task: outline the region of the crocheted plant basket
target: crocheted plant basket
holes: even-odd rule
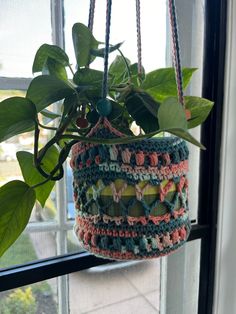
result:
[[[74,230],[81,244],[85,249],[98,256],[112,259],[127,260],[152,258],[167,255],[181,247],[186,241],[190,232],[190,223],[188,211],[188,182],[186,176],[188,169],[188,157],[189,153],[186,142],[176,137],[165,137],[148,139],[130,144],[99,145],[79,142],[72,147],[72,154],[71,165],[74,176],[74,197],[77,214]],[[112,128],[106,118],[103,124],[98,124],[92,131],[90,135],[108,138],[113,138],[124,135]]]

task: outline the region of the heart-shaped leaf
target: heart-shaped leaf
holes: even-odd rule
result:
[[[0,142],[19,134],[33,130],[34,124],[35,119],[37,114],[35,106],[29,99],[21,97],[13,97],[7,99],[0,102]]]
[[[65,97],[74,93],[74,89],[65,82],[55,77],[46,75],[42,75],[37,77],[33,79],[28,89],[27,94],[27,98],[29,98],[36,106],[38,112],[39,112],[51,104],[55,102],[65,98]]]
[[[177,96],[177,89],[176,85],[175,72],[174,68],[162,68],[164,69],[159,69],[151,72],[147,74],[145,80],[141,86],[144,90],[148,93],[156,100],[160,102],[161,102],[166,98],[172,96]],[[183,88],[185,89],[188,85],[191,79],[192,75],[196,70],[196,68],[184,68],[182,69],[183,81]]]
[[[159,125],[161,129],[171,129],[176,128],[180,129],[187,130],[187,122],[185,114],[185,112],[182,105],[180,104],[179,103],[177,98],[173,97],[168,97],[170,98],[165,99],[161,105],[160,106],[158,113],[158,117]]]
[[[33,186],[44,181],[45,179],[37,170],[34,164],[34,158],[33,154],[23,151],[19,151],[21,152],[17,152],[17,157],[21,170],[23,176],[25,181],[29,186]],[[51,146],[45,155],[42,161],[42,167],[45,172],[50,173],[54,168],[58,161],[59,153],[55,146]],[[55,181],[49,181],[42,185],[35,188],[36,198],[40,203],[43,208],[49,195],[55,184]]]
[[[201,124],[205,121],[213,107],[214,103],[206,99],[198,97],[190,96],[186,96],[185,99],[185,105],[186,109],[190,110],[191,116],[191,117],[188,121],[188,129],[193,128]]]
[[[113,86],[122,82],[125,77],[126,80],[127,76],[127,71],[126,62],[128,66],[129,64],[130,66],[130,60],[126,58],[125,57],[126,63],[125,62],[123,57],[121,56],[116,56],[115,60],[112,62],[109,68],[109,74],[112,75],[113,79]]]
[[[42,71],[46,64],[48,60],[48,58],[55,61],[63,66],[68,66],[69,64],[69,59],[66,53],[59,47],[54,45],[44,44],[37,50],[34,60],[32,69],[33,73]]]
[[[101,87],[103,78],[103,72],[101,71],[96,70],[88,68],[81,68],[83,69],[79,69],[75,74],[73,80],[75,83],[76,84],[80,86],[81,85],[89,86],[92,85]]]
[[[77,98],[75,94],[73,94],[68,96],[67,96],[64,101],[63,104],[63,109],[62,118],[64,121],[65,116],[70,113],[71,110],[73,106],[75,106],[77,102]]]
[[[125,101],[125,105],[129,113],[135,121],[137,125],[138,125],[143,129],[145,133],[147,133],[155,131],[159,129],[158,119],[157,118],[157,114],[159,106],[159,104],[154,101],[150,96],[145,93],[130,93],[128,97],[127,97]]]
[[[67,78],[67,73],[65,68],[62,64],[55,60],[51,58],[48,58],[47,62],[45,67],[47,68],[50,75],[57,77],[57,78],[62,80],[67,81],[68,77]]]
[[[75,74],[73,79],[76,85],[77,84],[80,90],[84,87],[86,89],[86,93],[85,93],[87,97],[92,98],[90,97],[100,98],[102,93],[103,72],[101,71],[96,70],[88,68],[80,68]],[[109,87],[112,80],[112,78],[110,74],[108,77],[108,81]]]
[[[123,111],[123,107],[118,103],[114,101],[110,100],[111,106],[112,104],[112,109],[110,114],[109,114],[107,118],[108,118],[109,121],[111,121],[118,118],[119,117],[120,117]]]
[[[72,35],[74,47],[75,54],[78,66],[78,67],[82,67],[87,65],[91,63],[95,58],[95,56],[91,55],[91,50],[93,49],[97,49],[98,47],[99,42],[95,39],[92,33],[89,28],[84,25],[80,23],[77,23],[73,25],[72,31]]]
[[[35,195],[35,191],[25,183],[21,181],[16,180],[6,184],[0,188],[0,240],[0,256],[12,245],[22,232],[26,226],[29,220],[36,199]]]
[[[142,83],[145,79],[145,70],[143,66],[142,67],[142,72],[143,73],[139,74],[138,63],[135,63],[129,66],[129,68],[131,77],[129,78],[127,70],[125,74],[126,79],[130,79],[134,86],[139,87],[140,85],[140,81],[142,81]]]

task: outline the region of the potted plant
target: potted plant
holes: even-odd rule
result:
[[[207,117],[213,105],[211,101],[197,97],[188,96],[184,97],[185,109],[178,101],[175,78],[175,70],[171,68],[159,69],[146,74],[143,68],[141,75],[136,63],[132,64],[120,51],[121,44],[110,46],[109,53],[116,51],[118,55],[109,67],[107,79],[108,96],[104,99],[102,92],[104,73],[89,66],[95,58],[103,57],[104,49],[85,25],[78,23],[73,26],[72,32],[77,64],[76,71],[72,68],[67,54],[58,46],[45,44],[38,49],[33,64],[33,73],[43,73],[34,78],[29,86],[25,97],[12,97],[0,102],[0,142],[22,133],[34,131],[34,153],[18,151],[17,158],[25,181],[13,180],[0,188],[0,256],[6,251],[22,232],[29,220],[34,205],[37,200],[43,207],[56,181],[63,177],[63,164],[70,155],[74,176],[74,195],[77,212],[75,232],[85,248],[98,255],[116,259],[148,258],[167,254],[175,250],[185,242],[190,231],[187,195],[188,185],[186,175],[188,168],[188,150],[185,140],[204,149],[197,140],[192,137],[188,130],[201,124]],[[44,129],[51,129],[51,136],[46,144],[39,150],[40,131]],[[184,68],[182,72],[183,76],[183,88],[187,87],[196,69]],[[43,124],[41,117],[47,117],[47,121],[55,120],[54,127]],[[135,121],[140,130],[140,134],[135,136],[131,130]],[[55,113],[47,109],[52,104],[59,109]],[[72,73],[73,79],[68,78],[67,71]],[[166,136],[167,133],[175,136]]]

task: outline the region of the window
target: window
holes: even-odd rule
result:
[[[70,207],[70,194],[67,190],[67,181],[70,181],[70,173],[57,187],[46,212],[36,208],[24,233],[6,255],[0,259],[0,267],[11,267],[0,271],[0,291],[31,284],[31,290],[22,289],[22,293],[32,293],[37,302],[44,302],[40,295],[48,295],[48,305],[55,314],[55,306],[60,313],[106,313],[115,312],[119,307],[120,313],[128,312],[130,306],[138,313],[209,313],[212,305],[212,285],[214,274],[210,269],[214,268],[215,229],[217,204],[218,174],[216,170],[219,164],[220,137],[223,84],[224,62],[224,37],[226,4],[219,0],[215,1],[177,0],[180,30],[184,65],[201,67],[197,77],[191,87],[195,95],[201,92],[201,80],[203,71],[203,96],[216,100],[217,108],[211,118],[198,133],[208,148],[207,153],[200,153],[193,149],[191,162],[193,170],[189,177],[192,182],[191,200],[193,229],[188,243],[181,251],[169,257],[149,262],[113,263],[79,251],[71,233],[73,222]],[[43,0],[39,7],[37,1],[0,1],[1,11],[2,44],[0,50],[0,78],[1,98],[24,93],[31,79],[31,66],[34,54],[39,45],[44,42],[57,44],[65,47],[72,61],[73,57],[70,35],[71,26],[76,21],[87,23],[88,0],[70,1]],[[148,72],[155,67],[162,67],[170,63],[170,53],[166,15],[166,2],[150,0],[148,5],[143,4],[142,16],[143,34],[143,60]],[[136,49],[135,16],[131,1],[113,1],[112,41],[117,42],[127,39],[123,49],[133,61],[136,57]],[[1,154],[1,181],[3,170],[13,171],[3,176],[19,176],[19,170],[12,167],[15,163],[12,142]],[[102,38],[105,7],[105,1],[100,1],[96,9],[95,24],[94,28],[98,38]],[[30,138],[18,139],[18,145],[30,145]],[[0,294],[0,302],[6,302],[11,291]],[[213,35],[216,42],[214,51],[209,42]],[[149,28],[157,30],[149,36],[144,36]],[[158,60],[152,65],[149,60]],[[133,24],[134,30],[127,32]],[[11,166],[5,168],[5,161]],[[8,156],[4,151],[12,151]],[[50,309],[42,309],[49,314]],[[219,138],[212,138],[217,133]],[[144,50],[151,45],[152,49]],[[204,37],[206,43],[203,50]]]

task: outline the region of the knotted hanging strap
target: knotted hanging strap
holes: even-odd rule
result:
[[[142,77],[143,72],[142,65],[142,52],[141,35],[141,13],[140,4],[140,0],[136,0],[136,23],[137,41],[137,48],[138,66],[138,74],[141,79]]]
[[[185,107],[184,103],[183,88],[183,83],[181,65],[180,51],[179,40],[178,30],[177,17],[175,4],[175,0],[168,0],[171,30],[172,40],[172,49],[173,61],[175,69],[176,80],[178,95],[179,103],[183,105],[183,107]]]
[[[110,33],[111,19],[111,14],[112,0],[107,0],[106,19],[106,28],[105,41],[104,60],[104,71],[102,87],[102,98],[106,98],[108,91],[108,68],[109,50]]]
[[[95,9],[95,4],[96,0],[90,0],[89,16],[88,21],[88,27],[92,33],[93,30],[94,19]]]
[[[175,4],[175,0],[168,0],[169,15],[170,21],[171,30],[172,44],[172,50],[173,62],[175,70],[176,82],[179,102],[184,108],[183,85],[182,72],[181,67],[180,48],[179,43],[178,26],[177,21],[177,17]],[[140,78],[142,75],[142,57],[141,34],[141,17],[140,0],[136,0],[136,20],[137,42],[137,50],[138,68],[138,72]]]

